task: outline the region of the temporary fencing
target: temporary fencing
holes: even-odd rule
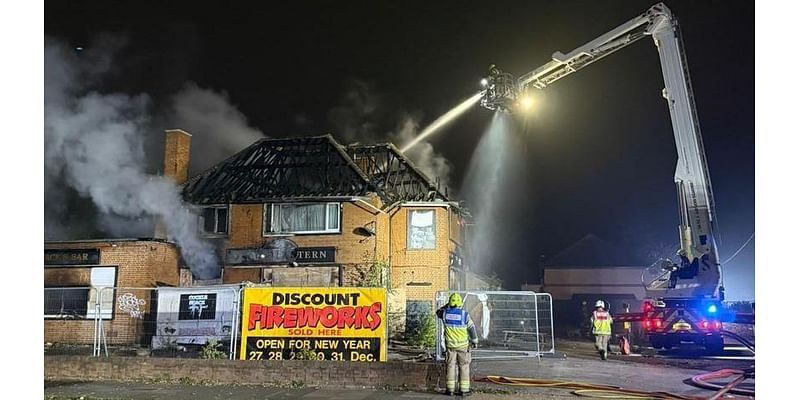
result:
[[[547,293],[537,293],[529,291],[469,291],[465,292],[441,291],[436,293],[435,304],[437,309],[445,305],[451,293],[460,293],[464,303],[464,309],[468,311],[475,325],[479,338],[479,349],[471,352],[474,359],[486,358],[535,357],[555,352],[553,328],[552,296]],[[443,324],[441,319],[437,319],[436,358],[440,360],[444,358]]]
[[[146,353],[157,356],[173,356],[197,354],[197,350],[212,341],[219,344],[215,350],[224,352],[226,358],[234,358],[239,330],[241,288],[237,285],[219,285],[208,287],[187,287],[183,288],[161,287],[77,287],[45,288],[45,342],[80,349],[91,343],[93,356],[109,355],[109,345],[118,351],[110,354]]]

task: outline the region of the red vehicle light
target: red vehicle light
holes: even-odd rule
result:
[[[703,320],[700,324],[703,329],[707,329],[709,328],[709,324],[708,321]]]
[[[661,319],[655,319],[654,318],[653,323],[656,329],[657,328],[661,328],[663,323]]]
[[[652,320],[646,319],[642,322],[644,322],[644,326],[647,330],[651,329]]]
[[[714,321],[714,329],[717,330],[721,329],[722,325],[721,322],[717,321]]]
[[[644,303],[643,304],[643,312],[647,313],[648,312],[652,311],[653,307],[651,303],[647,302],[646,302]]]

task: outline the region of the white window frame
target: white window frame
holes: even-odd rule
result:
[[[87,310],[85,315],[79,316],[84,319],[92,319],[96,318],[97,314],[95,306],[99,296],[103,296],[100,311],[100,318],[104,320],[110,320],[114,318],[114,309],[116,302],[113,290],[106,289],[115,287],[117,282],[118,266],[104,265],[106,266],[90,266],[90,286],[49,286],[45,285],[45,291],[50,290],[68,289],[79,290],[84,289],[88,292],[87,299]],[[59,314],[49,314],[45,313],[44,319],[64,319],[66,316]],[[110,295],[110,298],[105,298]]]
[[[214,205],[202,206],[201,209],[202,211],[199,217],[199,229],[201,233],[204,237],[227,237],[229,233],[230,229],[231,220],[230,215],[230,209],[229,205],[225,204],[226,205]],[[226,220],[225,233],[213,232],[207,232],[205,229],[205,210],[212,209],[218,210],[221,209],[225,209],[227,217]],[[216,211],[214,215],[215,221],[215,228],[219,228],[218,214]]]
[[[313,234],[339,234],[342,230],[342,207],[340,202],[294,202],[292,203],[265,203],[262,212],[262,233],[263,237],[272,236],[292,235],[296,234],[300,235]],[[276,226],[276,216],[275,209],[285,205],[321,205],[325,204],[325,223],[326,229],[322,230],[285,231],[268,231],[268,227],[271,229]],[[331,222],[329,219],[331,207],[336,207],[337,213],[336,227],[331,227]],[[270,220],[268,225],[266,222],[267,210],[269,209]]]

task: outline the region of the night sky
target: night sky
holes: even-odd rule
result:
[[[338,134],[330,114],[356,82],[366,84],[375,96],[377,108],[368,116],[378,131],[392,131],[404,113],[418,116],[424,126],[475,91],[490,62],[518,76],[547,62],[554,51],[568,52],[648,9],[652,1],[470,2],[341,2],[245,3],[69,1],[45,4],[45,33],[76,46],[88,46],[99,33],[125,34],[130,43],[115,61],[115,75],[102,90],[150,94],[157,108],[188,81],[226,93],[251,124],[271,137]],[[496,272],[509,283],[538,281],[538,257],[552,255],[590,232],[639,254],[642,248],[678,247],[677,201],[673,181],[676,155],[667,106],[661,95],[663,84],[657,51],[648,38],[556,83],[541,94],[536,112],[518,132],[514,151],[521,168],[510,176],[513,190],[497,195],[507,215],[496,223],[509,228],[497,241]],[[752,2],[718,1],[675,1],[666,3],[680,21],[716,200],[721,261],[726,259],[754,232],[754,6]],[[477,107],[430,141],[451,164],[451,193],[458,193],[473,151],[490,120],[492,113]],[[728,299],[754,299],[754,243],[723,268]]]

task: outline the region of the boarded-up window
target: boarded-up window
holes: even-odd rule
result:
[[[419,249],[436,249],[435,220],[435,210],[410,210],[408,221],[408,249],[416,250]]]

